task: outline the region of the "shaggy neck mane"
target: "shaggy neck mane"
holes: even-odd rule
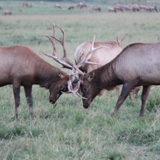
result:
[[[67,79],[68,77],[66,73],[65,75],[65,73],[61,71],[57,68],[53,66],[48,63],[45,62],[44,64],[42,60],[41,65],[39,65],[37,64],[36,75],[35,79],[35,83],[41,85],[39,86],[48,88],[48,84],[56,82],[60,80],[59,73],[62,73]],[[39,67],[40,66],[42,67]],[[46,72],[47,71],[49,72]]]
[[[118,78],[115,73],[115,62],[113,61],[109,63],[108,64],[103,66],[100,68],[96,70],[95,71],[96,77],[95,75],[95,80],[99,82],[99,85],[101,89],[105,89],[104,88],[109,90],[116,86],[118,85],[116,84],[121,84],[121,82]]]

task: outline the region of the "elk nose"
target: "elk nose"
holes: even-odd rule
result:
[[[83,103],[83,106],[86,110],[89,106],[89,104],[85,103],[84,105]]]
[[[57,101],[56,100],[52,100],[54,99],[50,100],[49,100],[51,104],[53,104]]]
[[[89,108],[89,107],[91,103],[91,101],[85,101],[84,99],[83,103],[83,107],[86,109]]]

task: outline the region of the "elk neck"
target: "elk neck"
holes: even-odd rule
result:
[[[48,88],[48,87],[51,83],[55,83],[61,80],[62,79],[66,79],[67,82],[69,79],[69,78],[68,74],[67,74],[61,70],[53,66],[47,62],[42,62],[41,65],[37,65],[37,69],[34,70],[36,70],[35,79],[35,84],[39,84],[42,87]],[[63,78],[60,77],[60,73],[63,77]]]
[[[118,78],[116,74],[116,63],[113,61],[109,63],[96,70],[95,71],[95,72],[97,76],[95,76],[97,81],[99,81],[100,89],[105,89],[109,90],[118,85],[122,83],[121,82]]]

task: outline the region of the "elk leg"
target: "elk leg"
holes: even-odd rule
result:
[[[151,86],[143,86],[143,89],[141,98],[142,104],[140,114],[140,116],[144,116],[144,113],[147,99],[150,92]]]
[[[112,115],[112,117],[115,117],[117,114],[119,109],[127,97],[134,86],[135,85],[131,84],[125,83],[127,84],[124,84],[120,95],[117,101],[115,110],[114,111]]]
[[[25,86],[24,89],[27,103],[29,107],[29,112],[32,119],[34,118],[33,110],[33,106],[32,95],[32,86]]]
[[[14,86],[14,83],[13,86],[13,91],[15,103],[15,112],[14,119],[18,120],[18,109],[20,102],[20,86]]]
[[[119,86],[116,86],[115,88],[117,97],[119,97],[119,89],[120,91]]]

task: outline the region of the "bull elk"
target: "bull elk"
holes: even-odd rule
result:
[[[70,78],[68,74],[57,68],[53,66],[38,56],[32,49],[27,46],[21,45],[13,45],[15,46],[5,47],[0,46],[0,57],[1,61],[0,66],[0,74],[1,72],[0,81],[0,87],[7,85],[12,85],[15,103],[15,111],[14,118],[18,119],[18,109],[20,102],[20,87],[23,86],[27,102],[29,107],[29,112],[32,119],[33,117],[33,113],[32,90],[32,85],[38,85],[45,88],[49,90],[50,93],[49,98],[50,103],[55,103],[62,93],[68,91],[68,85],[70,81]],[[62,40],[59,40],[59,39],[55,37],[55,28],[53,24],[52,22],[53,28],[53,36],[42,35],[46,37],[51,41],[53,48],[53,54],[51,55],[46,55],[52,58],[59,63],[64,67],[69,69],[73,69],[72,68],[71,66],[67,64],[69,60],[67,59],[65,50],[64,37],[65,39],[64,34]],[[64,53],[64,54],[63,58],[59,58],[56,56],[56,52],[55,39],[61,43],[63,47]],[[63,30],[61,30],[62,32],[63,33]]]
[[[12,15],[13,14],[12,11],[8,10],[4,10],[3,13],[5,15]]]
[[[160,62],[159,64],[160,58],[160,42],[156,43],[134,43],[129,45],[124,49],[122,51],[114,60],[98,69],[84,75],[81,82],[81,88],[82,96],[86,98],[82,100],[84,108],[88,108],[93,100],[99,92],[103,89],[110,89],[118,85],[123,85],[121,93],[117,101],[116,106],[112,115],[115,116],[132,89],[137,86],[143,86],[143,89],[141,97],[141,105],[140,116],[144,116],[145,108],[148,96],[150,91],[151,85],[160,85]]]
[[[97,6],[93,6],[92,9],[92,11],[97,11],[101,12],[101,7]]]
[[[22,5],[22,7],[27,6],[25,7],[29,7],[29,4],[27,2],[23,2]]]
[[[75,6],[76,5],[72,4],[68,7],[68,10],[71,10],[75,8]]]
[[[61,9],[62,7],[58,4],[54,4],[54,8],[58,8]]]
[[[118,36],[117,39],[117,41],[105,41],[103,42],[99,41],[95,41],[94,43],[94,47],[97,47],[104,46],[103,48],[93,51],[87,56],[87,54],[90,50],[92,43],[92,41],[88,41],[83,43],[78,46],[74,54],[74,57],[76,65],[79,65],[83,60],[86,56],[86,61],[90,62],[94,62],[97,64],[83,63],[79,69],[86,73],[90,73],[89,72],[101,67],[106,64],[108,63],[116,57],[122,50],[122,43],[125,38],[128,35],[126,34],[121,40],[121,41],[118,40]],[[117,92],[117,96],[119,93],[119,88],[118,86],[114,88]],[[100,93],[99,95],[101,95]]]

